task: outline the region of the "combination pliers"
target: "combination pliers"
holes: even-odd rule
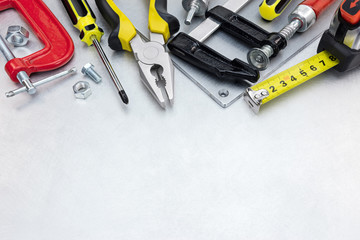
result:
[[[161,106],[165,109],[165,99],[164,95],[167,95],[168,100],[172,105],[174,98],[174,67],[169,54],[166,50],[165,45],[171,35],[177,32],[180,26],[178,19],[167,12],[167,0],[150,0],[149,15],[149,19],[150,41],[143,40],[132,23],[127,17],[116,5],[113,0],[96,0],[96,3],[101,13],[113,30],[110,35],[108,41],[110,48],[117,51],[123,50],[133,52],[139,67],[140,74],[143,82]],[[162,88],[165,90],[166,94],[162,94]]]

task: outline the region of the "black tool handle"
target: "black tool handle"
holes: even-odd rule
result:
[[[221,6],[216,6],[207,12],[206,16],[214,19],[221,24],[220,28],[224,31],[237,38],[251,47],[257,47],[259,48],[265,45],[270,45],[274,50],[273,56],[276,56],[279,52],[287,46],[287,42],[285,38],[278,33],[270,33],[264,29],[234,12],[233,12],[228,9]]]
[[[259,78],[259,72],[253,68],[248,64],[238,59],[231,60],[225,57],[211,48],[202,43],[195,39],[184,33],[179,33],[177,36],[170,40],[168,47],[173,54],[186,61],[202,69],[215,75],[222,80],[230,80],[242,82],[248,82],[255,83]]]
[[[317,52],[318,51],[319,52],[326,50],[338,58],[340,61],[339,65],[337,65],[334,69],[340,72],[343,72],[351,70],[356,68],[360,66],[360,50],[355,50],[350,48],[344,44],[340,42],[336,41],[336,40],[332,34],[328,31],[326,31],[323,35],[320,41]]]
[[[325,50],[329,52],[340,60],[340,63],[334,68],[338,71],[342,72],[354,69],[360,66],[360,50],[358,45],[354,39],[358,39],[360,34],[359,32],[360,26],[360,1],[343,0],[337,13],[335,14],[333,22],[336,23],[331,25],[329,30],[324,33],[320,41],[317,52],[320,52]],[[353,35],[354,32],[357,33],[357,37]]]

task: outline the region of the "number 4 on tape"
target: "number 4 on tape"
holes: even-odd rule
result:
[[[316,76],[339,64],[339,60],[328,52],[324,51],[284,71],[270,78],[251,87],[246,90],[245,96],[245,100],[256,114],[259,110],[261,105],[266,103],[272,100],[282,94],[294,88]]]

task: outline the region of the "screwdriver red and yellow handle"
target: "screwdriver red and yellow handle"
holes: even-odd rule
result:
[[[91,46],[93,43],[92,37],[95,36],[98,41],[100,42],[104,32],[96,23],[96,19],[95,15],[86,0],[61,0],[67,12],[70,17],[73,24],[80,32],[80,40]]]
[[[98,7],[101,13],[105,19],[112,28],[112,31],[109,37],[109,46],[114,50],[119,50],[132,51],[130,44],[130,42],[135,36],[137,34],[134,26],[128,18],[116,5],[113,0],[95,0]],[[149,28],[151,32],[156,33],[162,34],[164,38],[165,42],[167,42],[171,35],[175,33],[179,30],[179,24],[178,20],[167,12],[167,0],[150,0],[149,17]]]

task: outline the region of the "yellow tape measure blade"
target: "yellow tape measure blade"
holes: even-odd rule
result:
[[[326,71],[339,64],[339,60],[334,56],[327,51],[323,51],[316,55],[284,71],[247,89],[245,95],[245,99],[253,110],[258,113],[258,109],[256,110],[253,108],[260,108],[260,105],[264,104],[307,81]]]

